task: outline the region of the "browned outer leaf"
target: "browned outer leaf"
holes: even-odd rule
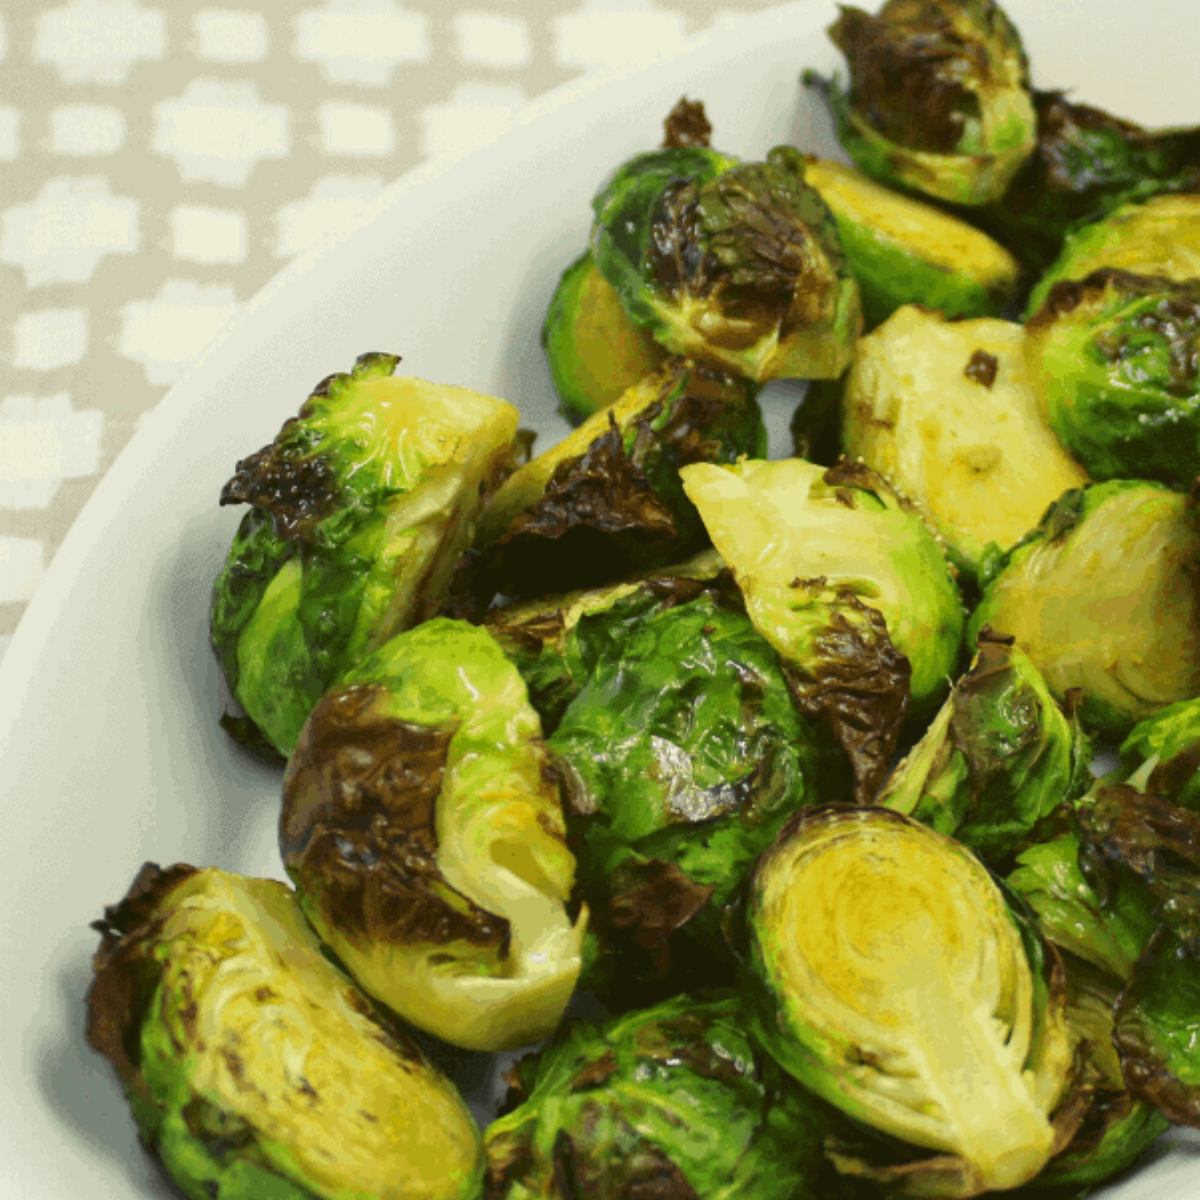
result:
[[[663,149],[695,147],[710,147],[712,127],[706,116],[703,102],[691,101],[681,96],[664,123]]]
[[[649,955],[655,970],[665,976],[670,968],[670,940],[672,935],[686,924],[709,902],[715,888],[696,883],[685,875],[676,863],[655,859],[623,867],[614,874],[608,916],[613,929],[630,931],[633,943]]]
[[[389,692],[382,686],[353,685],[331,691],[312,713],[285,773],[280,841],[286,868],[316,894],[331,923],[346,936],[371,944],[442,944],[459,940],[508,954],[510,930],[508,921],[479,907],[448,884],[437,866],[436,809],[452,728],[436,728],[399,721],[382,710]]]

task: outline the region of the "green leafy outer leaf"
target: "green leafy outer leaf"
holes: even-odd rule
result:
[[[1036,144],[1036,118],[1028,85],[1028,67],[1018,34],[995,0],[889,0],[876,17],[846,5],[828,34],[848,60],[850,90],[843,92],[835,79],[826,85],[842,145],[864,171],[885,183],[964,205],[982,205],[999,199]]]
[[[1176,804],[1195,812],[1200,812],[1200,696],[1168,706],[1135,726],[1120,747],[1122,776],[1128,778],[1136,772],[1138,784],[1143,790],[1163,795]]]
[[[1112,481],[1066,492],[1047,512],[1038,526],[1010,550],[990,559],[980,578],[985,592],[967,624],[967,639],[972,642],[984,626],[1016,638],[1016,644],[1030,656],[1060,704],[1070,689],[1080,688],[1080,715],[1085,723],[1111,735],[1124,734],[1134,723],[1200,691],[1200,530],[1190,501],[1154,482]]]
[[[1066,235],[1078,225],[1096,220],[1123,204],[1164,191],[1196,191],[1200,185],[1200,127],[1148,131],[1094,107],[1069,101],[1062,92],[1035,91],[1033,97],[1037,120],[1037,146],[997,204],[974,214],[981,224],[1036,271],[1044,270],[1060,251]]]
[[[893,773],[874,803],[909,814],[964,843],[995,870],[1059,803],[1082,794],[1090,780],[1091,745],[1081,728],[1060,710],[1028,656],[1010,643],[983,631],[972,667],[958,682],[922,740]]]
[[[1182,282],[1200,276],[1200,194],[1158,194],[1142,201],[1124,203],[1100,219],[1078,227],[1067,236],[1061,253],[1043,274],[1029,296],[1025,311],[1026,320],[1039,310],[1056,282],[1081,279],[1101,268],[1108,267],[1145,275],[1159,275]]]
[[[290,890],[280,883],[177,865],[164,871],[148,863],[122,902],[106,911],[89,1004],[89,1041],[115,1063],[127,1089],[143,1137],[191,1200],[402,1200],[469,1200],[478,1194],[484,1163],[476,1124],[452,1084],[429,1063],[399,1023],[376,1008],[325,955]]]
[[[1118,1001],[1114,1014],[1114,1040],[1129,1091],[1153,1104],[1173,1123],[1200,1127],[1200,957],[1195,946],[1165,927],[1156,934],[1136,968],[1132,982]]]
[[[562,441],[514,473],[499,490],[480,520],[477,572],[485,595],[536,596],[567,589],[594,587],[695,553],[705,542],[704,528],[679,480],[679,469],[693,462],[733,462],[742,455],[762,453],[767,437],[754,385],[718,370],[674,357],[626,391],[611,407],[593,416]]]
[[[567,847],[558,786],[521,679],[486,630],[440,617],[399,635],[357,666],[314,710],[287,769],[280,832],[281,853],[310,920],[366,989],[419,1026],[461,1047],[494,1050],[523,1045],[546,1035],[560,1018],[578,976],[586,913],[573,926],[565,907],[574,882],[575,861]]]
[[[781,1063],[802,1082],[858,1120],[892,1137],[940,1153],[923,1166],[915,1194],[970,1196],[988,1188],[1012,1188],[1034,1177],[1049,1160],[1057,1140],[1050,1119],[1066,1084],[1072,1054],[1065,1022],[1065,980],[1055,957],[1043,958],[1042,944],[970,851],[927,827],[888,809],[830,806],[801,811],[788,823],[754,870],[745,910],[747,982],[756,991],[755,1031]]]
[[[270,446],[243,461],[222,495],[222,503],[246,502],[253,506],[242,522],[214,591],[210,623],[212,642],[233,695],[271,743],[285,755],[291,751],[306,716],[335,678],[394,633],[436,612],[445,598],[454,561],[471,539],[481,494],[508,468],[515,453],[517,412],[510,404],[461,389],[390,376],[396,356],[365,355],[350,374],[334,375],[322,383]]]
[[[582,889],[604,927],[642,950],[657,973],[668,971],[676,927],[720,950],[718,914],[788,815],[823,794],[847,794],[846,771],[793,704],[776,652],[752,627],[733,584],[684,587],[681,580],[670,592],[648,585],[580,618],[566,641],[564,656],[578,687],[548,743],[570,775],[568,822],[577,851]]]
[[[711,150],[694,147],[656,151],[639,156],[621,168],[593,200],[596,217],[590,244],[597,266],[617,292],[627,313],[673,352],[708,361],[760,382],[779,377],[836,378],[849,362],[861,324],[859,293],[841,249],[835,222],[818,193],[804,181],[804,158],[794,147],[772,149],[765,162],[745,164]]]
[[[890,642],[911,664],[911,694],[914,707],[923,712],[940,703],[958,663],[965,614],[944,556],[916,513],[872,470],[844,461],[832,470],[796,459],[779,461],[745,460],[729,467],[698,465],[681,472],[685,489],[698,507],[714,545],[734,572],[756,626],[786,660],[804,664],[803,646],[823,618],[811,583],[835,592],[849,590],[859,601],[883,613]]]
[[[1100,895],[1086,876],[1080,864],[1080,843],[1077,835],[1070,833],[1026,848],[1017,857],[1017,866],[1007,877],[1006,883],[1034,910],[1040,929],[1051,942],[1122,980],[1129,979],[1134,966],[1158,924],[1155,900],[1135,874],[1123,872],[1109,881]]]
[[[1182,283],[1105,268],[1081,280],[1058,282],[1027,326],[1030,375],[1050,423],[1064,445],[1096,480],[1123,478],[1154,479],[1185,491],[1200,472],[1200,280]]]
[[[628,1200],[724,1200],[752,1196],[757,1200],[832,1200],[843,1193],[821,1151],[823,1138],[839,1119],[820,1102],[794,1085],[747,1038],[738,999],[730,995],[697,1001],[685,996],[614,1020],[599,1028],[569,1024],[533,1064],[520,1064],[524,1101],[489,1127],[486,1137],[489,1200]]]

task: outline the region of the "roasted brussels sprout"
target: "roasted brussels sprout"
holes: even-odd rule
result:
[[[968,624],[967,637],[972,640],[984,625],[1013,637],[1029,655],[1061,704],[1070,689],[1079,688],[1082,720],[1111,736],[1123,735],[1135,723],[1184,698],[1200,694],[1200,532],[1193,501],[1154,482],[1112,481],[1069,491],[1049,509],[1039,525],[1011,550],[990,560],[983,573],[984,593]]]
[[[573,923],[566,911],[576,865],[567,847],[558,784],[520,677],[486,630],[439,617],[389,640],[324,697],[306,724],[285,776],[280,835],[282,857],[312,924],[365,989],[421,1028],[465,1049],[506,1050],[545,1037],[559,1021],[578,976],[586,913]]]
[[[737,376],[674,357],[623,394],[609,409],[595,414],[562,441],[515,472],[498,491],[480,518],[475,589],[488,600],[496,591],[511,596],[531,596],[604,584],[696,552],[706,541],[703,526],[680,484],[679,468],[694,462],[733,462],[742,455],[763,453],[767,438],[754,386]]]
[[[850,359],[861,324],[860,297],[839,242],[835,222],[817,192],[805,182],[805,157],[793,147],[775,147],[764,162],[745,163],[702,146],[646,152],[621,167],[595,198],[591,248],[597,267],[617,292],[628,315],[671,351],[760,382],[776,378],[834,378],[841,374]]]
[[[985,205],[999,199],[1036,144],[1036,117],[1028,84],[1028,64],[1017,32],[995,0],[887,0],[876,16],[845,5],[828,35],[847,60],[850,88],[844,93],[836,78],[828,83],[807,72],[805,82],[827,92],[843,147],[863,170],[885,184],[921,192],[941,200],[967,205]]]
[[[451,1083],[428,1061],[398,1021],[376,1008],[324,954],[289,888],[280,883],[178,864],[165,870],[147,864],[121,903],[106,909],[88,1004],[88,1037],[93,1047],[112,1060],[124,1085],[143,1138],[191,1200],[402,1200],[475,1200],[483,1177],[484,1159],[475,1121]]]
[[[1060,281],[1027,324],[1029,376],[1051,425],[1065,446],[1094,479],[1153,479],[1185,491],[1200,473],[1200,278],[1184,283],[1104,268],[1079,281]]]
[[[600,1028],[574,1023],[535,1059],[524,1059],[517,1068],[516,1107],[489,1127],[486,1136],[489,1198],[496,1200],[627,1200],[631,1197],[674,1197],[703,1200],[752,1195],[757,1200],[833,1199],[843,1193],[822,1149],[823,1138],[839,1119],[818,1100],[802,1091],[747,1039],[738,998],[723,995],[698,1001],[685,996],[611,1021]]]
[[[588,250],[565,271],[553,295],[542,331],[542,340],[554,384],[560,398],[560,413],[575,425],[616,401],[628,389],[660,366],[669,353],[655,342],[650,333],[632,321],[623,308],[617,294],[597,268],[592,253]]]
[[[905,306],[862,341],[845,383],[842,411],[844,451],[881,473],[912,501],[941,540],[951,561],[968,577],[976,578],[986,549],[993,544],[1005,550],[1025,535],[1063,492],[1087,483],[1087,472],[1066,453],[1040,411],[1026,364],[1026,337],[1021,325],[995,319],[952,321],[916,306]]]
[[[909,1145],[909,1161],[889,1172],[840,1158],[839,1165],[887,1182],[905,1179],[907,1195],[965,1196],[1017,1186],[1034,1178],[1051,1157],[1058,1137],[1051,1119],[1066,1085],[1072,1053],[1065,1022],[1065,986],[1060,965],[1013,910],[985,867],[960,844],[887,808],[832,806],[799,812],[785,827],[753,872],[745,911],[746,961],[757,996],[753,1028],[778,1061],[807,1086],[857,1120]],[[936,1152],[933,1158],[920,1158],[920,1148]]]
[[[1091,745],[1079,726],[1061,711],[1028,656],[1011,644],[1013,639],[997,637],[986,630],[980,634],[977,652],[968,672],[961,677],[927,732],[906,759],[896,768],[874,803],[912,816],[965,844],[992,868],[1000,867],[1015,848],[1065,800],[1081,795],[1090,782]]]
[[[568,830],[577,857],[580,888],[610,953],[620,956],[616,1002],[627,1008],[641,979],[651,986],[668,977],[729,982],[729,962],[722,952],[721,911],[790,812],[819,798],[850,797],[849,764],[794,704],[779,656],[746,617],[739,591],[726,572],[708,582],[668,574],[615,590],[604,608],[593,600],[562,640],[561,656],[572,693],[548,742],[565,777]]]
[[[351,373],[333,375],[321,383],[272,444],[243,461],[221,495],[221,504],[250,503],[215,587],[211,611],[211,640],[231,691],[268,743],[287,756],[314,704],[346,670],[396,632],[438,612],[448,591],[455,562],[470,543],[482,495],[514,464],[518,414],[513,405],[462,389],[392,375],[398,357],[373,353],[360,357]]]
[[[1097,220],[1120,205],[1164,191],[1200,191],[1200,128],[1148,130],[1089,105],[1074,103],[1058,91],[1035,91],[1033,97],[1037,120],[1037,146],[998,203],[971,214],[1030,269],[1040,274],[1060,252],[1066,235],[1078,225]]]
[[[1200,697],[1195,697],[1169,706],[1138,724],[1131,730],[1120,747],[1122,775],[1142,790],[1163,795],[1175,803],[1194,812],[1200,812]]]
[[[918,714],[939,705],[959,661],[964,616],[959,596],[940,548],[917,515],[876,473],[846,461],[831,469],[794,459],[776,461],[744,460],[732,466],[697,464],[682,471],[685,489],[698,508],[716,548],[731,569],[743,593],[751,621],[790,667],[793,689],[803,709],[830,722],[855,764],[858,799],[867,802],[886,770],[909,700]]]
[[[1200,193],[1158,195],[1139,203],[1125,203],[1100,220],[1079,227],[1068,236],[1060,254],[1041,277],[1029,296],[1025,312],[1027,319],[1043,305],[1053,285],[1063,280],[1079,280],[1102,268],[1113,268],[1141,275],[1159,275],[1181,282],[1200,277]]]
[[[864,322],[871,329],[904,304],[913,303],[939,310],[948,317],[1000,316],[1017,298],[1021,277],[1019,262],[993,238],[963,221],[917,199],[886,188],[861,171],[834,160],[808,158],[804,177],[819,193],[835,217],[841,243],[861,292]]]

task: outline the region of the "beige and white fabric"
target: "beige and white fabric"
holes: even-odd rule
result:
[[[91,492],[143,419],[209,340],[283,265],[328,230],[341,226],[389,183],[425,158],[497,136],[524,103],[582,73],[660,55],[691,34],[772,6],[773,0],[319,0],[250,4],[208,0],[0,0],[0,654],[35,594],[47,566]]]

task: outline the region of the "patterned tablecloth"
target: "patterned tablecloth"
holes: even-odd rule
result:
[[[426,157],[499,134],[524,102],[590,69],[633,63],[711,25],[770,7],[774,0],[306,0],[242,6],[207,0],[0,0],[0,655],[82,505],[143,419],[218,329],[283,265]]]

